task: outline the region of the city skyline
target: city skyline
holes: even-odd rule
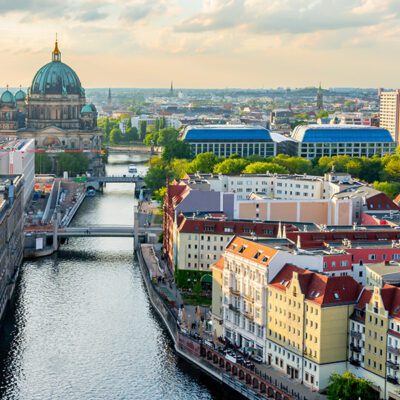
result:
[[[22,0],[12,3],[0,1],[0,22],[3,27],[0,44],[3,56],[1,86],[29,86],[34,72],[49,59],[57,31],[63,60],[78,72],[85,88],[112,87],[168,87],[172,79],[176,88],[234,88],[297,87],[316,86],[321,80],[324,87],[397,87],[396,72],[397,51],[400,47],[399,31],[400,5],[393,0],[360,0],[272,1],[267,4],[261,0],[194,0],[189,3],[182,0],[131,1],[109,0],[76,0],[66,5],[46,0]]]

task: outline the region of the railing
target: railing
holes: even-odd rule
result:
[[[350,364],[354,365],[355,366],[360,366],[361,364],[360,360],[354,359],[355,358],[350,358],[349,360]]]
[[[352,337],[356,338],[361,339],[362,335],[362,333],[357,331],[353,331],[353,329],[350,333]]]
[[[229,291],[230,293],[236,296],[239,296],[240,295],[240,291],[237,289],[235,289],[231,287],[230,286]]]
[[[232,304],[229,304],[229,308],[231,311],[238,312],[240,311],[239,307],[236,306]]]
[[[399,383],[399,381],[397,377],[388,375],[387,377],[387,381],[393,384],[398,385]]]
[[[388,368],[389,368],[393,370],[399,370],[399,364],[395,363],[395,362],[388,360],[387,363]]]
[[[396,348],[392,346],[388,346],[388,350],[390,353],[397,354],[397,355],[400,354],[400,349],[398,348]]]
[[[350,350],[357,353],[361,353],[361,347],[352,343],[350,345]]]

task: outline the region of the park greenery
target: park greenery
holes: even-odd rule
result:
[[[70,176],[75,176],[79,174],[85,174],[89,166],[89,162],[88,158],[85,154],[81,153],[60,153],[54,156],[55,157],[50,157],[48,154],[43,152],[44,153],[35,153],[35,173],[40,174],[47,174],[51,173],[55,171],[58,176],[62,175],[64,171],[67,171]]]
[[[123,115],[119,118],[115,118],[101,117],[98,120],[98,127],[102,130],[103,134],[103,141],[108,144],[116,145],[121,144],[126,144],[134,142],[144,138],[145,132],[141,138],[137,127],[132,127],[130,115]],[[122,125],[124,128],[121,130]]]
[[[376,392],[372,389],[371,382],[365,379],[357,377],[349,371],[347,371],[341,375],[337,373],[333,373],[330,378],[330,382],[327,388],[327,396],[329,400],[353,400],[355,399],[372,400],[376,399]]]

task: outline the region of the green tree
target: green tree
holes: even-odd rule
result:
[[[48,154],[43,152],[44,153],[35,153],[35,173],[38,174],[47,174],[52,172],[52,161]]]
[[[193,172],[198,172],[207,173],[212,172],[215,165],[218,161],[218,157],[213,153],[211,152],[207,152],[205,153],[199,153],[192,161],[188,167],[188,172],[195,173]]]
[[[350,160],[349,161],[346,165],[346,169],[349,174],[353,177],[359,177],[361,171],[363,167],[362,159],[354,158]]]
[[[382,182],[376,181],[373,183],[373,187],[377,190],[381,191],[385,193],[392,199],[396,197],[399,194],[400,190],[400,183],[398,182]]]
[[[322,110],[320,111],[316,114],[317,119],[318,118],[325,118],[329,117],[329,112],[324,110]]]
[[[370,183],[381,179],[382,171],[382,161],[380,157],[376,156],[369,158],[365,156],[361,158],[362,164],[362,169],[360,170],[358,178],[359,178]]]
[[[384,168],[384,172],[387,174],[390,179],[396,181],[400,181],[400,161],[399,156],[395,155],[391,156],[390,157]]]
[[[164,146],[170,143],[176,142],[178,139],[179,132],[176,130],[172,128],[164,128],[159,131],[157,139],[157,145],[160,146]]]
[[[167,127],[166,123],[166,119],[165,116],[162,116],[160,120],[160,130],[163,129]]]
[[[229,158],[215,165],[214,168],[213,172],[218,173],[225,174],[229,174],[240,173],[245,169],[248,164],[248,160],[242,158],[234,159]]]
[[[190,146],[187,142],[179,140],[177,140],[173,142],[168,142],[164,147],[162,153],[162,159],[165,161],[169,161],[173,159],[174,158],[190,158],[191,154],[191,150]]]
[[[132,128],[128,128],[125,134],[125,137],[127,141],[136,141],[140,138],[139,137],[138,131],[136,127],[130,127]]]
[[[63,172],[66,171],[68,172],[70,176],[75,176],[78,174],[82,174],[86,172],[89,165],[89,161],[86,155],[82,153],[59,153],[56,158],[57,171],[57,175],[62,175]]]
[[[143,140],[145,138],[147,130],[147,122],[145,121],[140,121],[139,130],[139,136],[140,140]]]
[[[149,163],[149,168],[144,179],[147,187],[154,192],[158,190],[166,185],[167,171],[166,167],[161,158],[157,157],[153,157]]]
[[[375,392],[372,387],[371,382],[362,378],[357,378],[355,375],[348,371],[341,375],[336,373],[333,373],[330,378],[330,382],[327,388],[327,394],[329,400],[354,400],[359,398],[363,400],[372,400],[376,399]]]
[[[113,128],[110,133],[110,142],[113,144],[117,144],[121,143],[122,139],[122,133],[120,129],[118,128]]]
[[[243,171],[243,173],[248,174],[266,173],[266,172],[283,174],[288,172],[288,170],[284,167],[278,164],[273,163],[269,162],[257,162],[249,164],[248,164]]]
[[[155,123],[155,131],[159,131],[160,129],[160,119],[158,118],[156,118]]]
[[[312,165],[311,161],[301,157],[293,157],[282,154],[277,155],[272,161],[286,168],[289,173],[299,174],[310,173]]]

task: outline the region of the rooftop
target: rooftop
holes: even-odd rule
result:
[[[307,143],[317,143],[321,142],[340,143],[353,143],[393,143],[393,139],[389,131],[385,129],[376,127],[356,125],[337,125],[323,124],[321,125],[299,125],[292,131],[292,138],[300,142]]]

